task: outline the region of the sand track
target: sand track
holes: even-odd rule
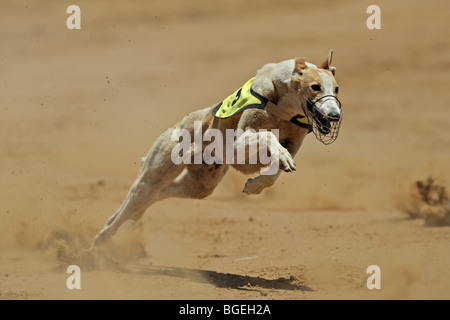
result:
[[[449,187],[449,97],[450,46],[446,32],[450,27],[450,7],[447,1],[380,1],[383,29],[371,31],[366,28],[368,2],[352,1],[302,3],[298,1],[199,1],[193,3],[175,0],[159,2],[77,1],[82,11],[82,30],[70,32],[65,26],[67,3],[29,1],[2,2],[0,12],[2,46],[0,53],[0,299],[345,299],[450,298],[450,258],[448,254],[450,235],[448,226],[429,227],[422,218],[412,219],[398,204],[413,182],[433,177],[439,185]],[[93,253],[85,252],[94,236],[123,200],[138,171],[142,158],[158,135],[190,111],[209,106],[230,94],[264,64],[303,55],[312,63],[321,63],[332,47],[345,116],[339,138],[333,145],[325,147],[309,136],[296,158],[297,172],[282,175],[275,186],[252,198],[241,193],[247,177],[230,171],[213,195],[205,200],[167,200],[153,206],[138,224],[127,223],[106,247]],[[79,264],[82,271],[82,290],[68,290],[66,269],[69,264]],[[382,290],[368,290],[366,268],[375,263],[382,271]]]

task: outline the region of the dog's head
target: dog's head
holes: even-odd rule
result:
[[[317,138],[321,141],[326,144],[332,143],[337,138],[343,114],[340,101],[336,98],[340,90],[335,78],[336,68],[331,66],[333,51],[330,50],[328,58],[319,66],[306,62],[306,59],[302,57],[295,58],[295,67],[292,76],[291,83],[299,98],[302,103],[303,110],[309,121]]]

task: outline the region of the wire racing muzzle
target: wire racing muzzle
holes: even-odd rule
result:
[[[311,130],[315,135],[317,139],[326,145],[333,143],[337,139],[339,132],[341,123],[343,116],[343,112],[342,108],[341,103],[338,98],[333,95],[325,95],[315,101],[311,101],[305,97],[307,104],[307,110],[304,110],[306,116],[311,126]],[[329,101],[334,101],[338,105],[340,113],[335,115],[328,115],[324,114],[322,106]]]

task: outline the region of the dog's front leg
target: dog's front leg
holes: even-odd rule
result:
[[[260,175],[254,178],[248,179],[245,185],[243,192],[247,194],[260,194],[264,189],[273,185],[283,170],[280,168],[275,174],[269,175]],[[293,143],[289,143],[286,147],[288,148],[284,149],[290,154],[291,158],[296,154],[302,144],[298,142]],[[285,147],[280,145],[282,149]],[[294,169],[295,171],[295,164]]]
[[[250,194],[258,194],[265,188],[274,184],[281,171],[291,172],[296,170],[295,164],[291,154],[287,149],[280,144],[276,136],[270,131],[256,132],[251,130],[247,130],[237,139],[235,147],[236,154],[238,154],[244,150],[249,150],[249,159],[258,156],[254,153],[258,153],[261,157],[261,148],[265,148],[264,153],[269,152],[271,159],[271,166],[275,164],[278,167],[269,169],[263,174],[253,179],[249,179],[247,182],[243,192]]]
[[[263,191],[262,190],[273,185],[282,171],[283,170],[278,170],[277,174],[271,175],[260,175],[254,178],[252,178],[248,179],[243,190],[243,192],[250,195],[251,194],[259,194]]]

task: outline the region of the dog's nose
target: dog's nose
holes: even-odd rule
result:
[[[338,111],[334,110],[333,110],[328,114],[328,118],[329,117],[331,121],[338,121],[340,117],[340,113]]]

